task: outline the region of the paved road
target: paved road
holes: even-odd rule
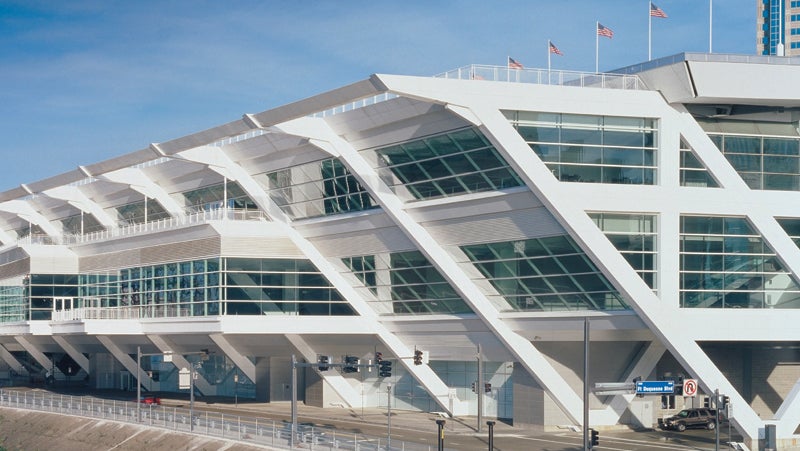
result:
[[[691,430],[683,433],[655,430],[635,431],[625,430],[601,431],[599,450],[630,451],[702,450],[706,451],[715,450],[715,431]],[[580,431],[565,430],[558,432],[543,432],[527,428],[517,427],[498,421],[495,427],[494,440],[494,451],[573,451],[581,449],[582,435]],[[343,432],[357,432],[374,436],[387,436],[386,409],[356,409],[330,408],[324,409],[300,405],[298,409],[298,420],[303,423],[309,423]],[[393,411],[391,435],[393,442],[405,441],[429,445],[433,449],[437,449],[437,426],[434,420],[442,418],[433,414],[422,412]],[[199,414],[205,410],[268,420],[290,421],[290,403],[263,403],[241,402],[236,405],[232,399],[223,398],[207,399],[199,398],[195,403],[195,411]],[[488,427],[484,424],[480,433],[476,432],[477,420],[473,416],[448,420],[445,429],[445,447],[452,450],[475,451],[488,450]],[[70,391],[70,394],[127,400],[132,399],[129,392],[98,392]],[[168,398],[163,400],[163,408],[177,407],[189,408],[188,399]],[[723,425],[720,435],[720,449],[727,449],[728,429]],[[740,441],[734,430],[733,441]]]

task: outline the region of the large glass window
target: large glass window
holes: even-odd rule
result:
[[[656,242],[657,238],[656,227],[656,215],[638,215],[610,213],[591,213],[589,215],[626,260],[651,288],[656,289]]]
[[[188,208],[191,212],[202,211],[216,210],[224,207],[227,200],[227,208],[231,209],[246,210],[258,210],[257,206],[236,182],[230,181],[226,183],[222,183],[193,190],[182,193]]]
[[[87,213],[83,213],[71,216],[70,216],[61,220],[64,232],[68,234],[78,235],[91,233],[95,232],[104,231],[105,227],[91,214]]]
[[[471,313],[471,310],[441,274],[420,251],[410,251],[386,254],[360,256],[344,258],[343,261],[377,299],[377,311],[386,314],[398,314]]]
[[[453,196],[468,193],[496,190],[524,185],[499,153],[479,131],[469,128],[378,149],[376,152],[379,158],[379,173],[383,179],[387,181],[397,195],[406,200],[414,200]]]
[[[369,194],[343,164],[337,159],[327,159],[263,174],[255,178],[265,187],[274,202],[289,216],[294,219],[317,217],[349,212],[362,211],[378,207]]]
[[[685,139],[681,138],[680,143],[680,182],[681,186],[701,187],[719,187],[718,183],[714,180],[706,168],[696,156],[694,152]]]
[[[785,136],[762,136],[723,134],[709,134],[711,138],[729,162],[751,189],[766,190],[800,191],[800,138]]]
[[[85,306],[134,308],[139,315],[157,317],[192,316],[287,314],[296,315],[352,315],[353,311],[316,268],[308,260],[286,259],[217,258],[161,264],[123,269],[113,274],[81,274],[80,298]]]
[[[559,180],[574,182],[651,185],[655,183],[657,137],[656,120],[647,118],[635,118],[513,111],[504,113],[525,140]]]
[[[800,308],[800,290],[793,277],[773,251],[744,217],[716,217],[682,216],[680,225],[681,259],[680,266],[681,306],[695,308]]]
[[[489,281],[504,302],[494,301],[497,306],[505,305],[505,310],[561,311],[568,310],[616,310],[627,309],[619,294],[585,254],[569,236],[562,235],[543,238],[506,242],[478,244],[463,246],[462,250],[484,278]]]
[[[156,221],[170,217],[170,215],[156,199],[147,199],[140,201],[120,206],[116,208],[121,225],[137,224]]]
[[[24,281],[22,277],[18,277],[0,281],[0,323],[11,322],[18,322],[28,320],[29,302]]]

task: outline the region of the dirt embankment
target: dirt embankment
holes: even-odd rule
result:
[[[171,451],[190,450],[226,450],[237,451],[264,450],[259,447],[243,445],[225,440],[199,437],[177,432],[149,428],[109,421],[23,410],[0,408],[0,445],[8,451],[105,451],[109,450],[122,451],[146,450],[151,451],[167,450]]]

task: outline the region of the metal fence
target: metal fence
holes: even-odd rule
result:
[[[150,404],[137,406],[135,402],[102,399],[88,396],[59,395],[47,392],[23,391],[0,389],[0,406],[5,407],[48,412],[66,415],[102,419],[199,435],[282,449],[292,449],[292,423],[253,417],[248,417],[194,409],[193,419],[189,409],[162,406]],[[390,446],[387,438],[348,432],[301,423],[297,429],[294,442],[295,448],[300,447],[311,450],[394,451],[431,451],[431,445],[392,440]]]

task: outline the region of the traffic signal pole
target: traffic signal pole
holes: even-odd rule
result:
[[[588,316],[584,318],[584,338],[583,387],[583,450],[591,450],[592,446],[588,439],[589,425],[589,342],[589,333],[590,329]]]
[[[477,385],[476,390],[478,398],[477,399],[477,432],[482,433],[483,413],[483,403],[484,391],[483,372],[482,357],[481,353],[482,349],[480,343],[477,346]]]

